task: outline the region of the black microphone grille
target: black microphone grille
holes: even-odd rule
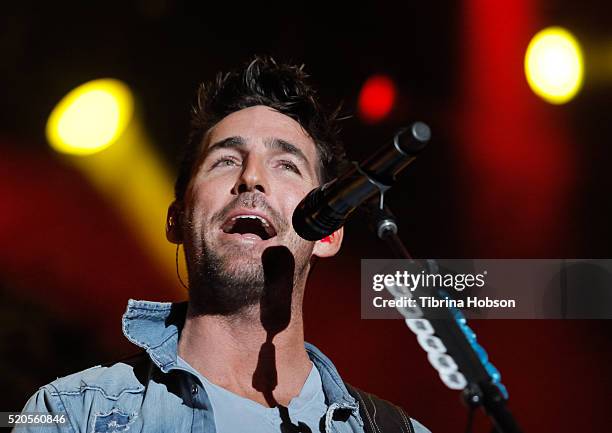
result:
[[[304,239],[310,241],[317,241],[329,235],[342,226],[345,221],[346,215],[339,214],[325,202],[325,188],[319,187],[308,194],[296,208],[293,214],[292,221],[293,226],[298,235]]]

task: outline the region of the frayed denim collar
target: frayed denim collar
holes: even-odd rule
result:
[[[127,339],[136,345],[146,350],[152,360],[165,374],[177,366],[177,352],[179,336],[184,324],[188,302],[177,303],[144,301],[130,299],[122,321],[123,332]],[[328,404],[338,409],[349,410],[357,419],[362,426],[363,424],[358,412],[358,403],[350,394],[332,362],[320,350],[310,343],[305,343],[305,348],[309,357],[320,373],[324,391]]]

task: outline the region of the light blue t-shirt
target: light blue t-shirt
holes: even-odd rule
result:
[[[328,408],[326,404],[320,375],[316,367],[312,364],[311,370],[299,395],[293,398],[285,410],[277,407],[270,408],[236,394],[211,382],[205,377],[200,374],[183,359],[178,357],[177,361],[178,365],[193,372],[201,381],[207,393],[212,406],[217,433],[233,433],[243,431],[245,426],[249,426],[249,433],[291,432],[312,433],[320,432],[320,426]],[[282,423],[286,424],[281,430]],[[293,426],[288,425],[289,421]]]

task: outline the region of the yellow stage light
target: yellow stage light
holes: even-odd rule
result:
[[[46,130],[47,138],[52,147],[59,152],[80,155],[89,155],[100,151],[110,146],[119,138],[132,118],[134,106],[133,97],[128,87],[122,82],[112,79],[99,79],[84,84],[69,92],[59,103],[52,112],[47,123]]]
[[[581,87],[583,79],[583,57],[580,46],[574,36],[568,31],[560,27],[549,27],[537,33],[530,42],[525,55],[525,71],[528,83],[534,92],[548,102],[555,104],[562,104],[567,102],[575,96]]]
[[[156,152],[141,121],[133,96],[126,84],[114,79],[100,79],[85,83],[68,93],[53,110],[46,125],[47,138],[54,149],[62,153],[61,160],[78,169],[97,191],[106,197],[108,203],[112,203],[142,242],[146,250],[171,279],[175,277],[175,246],[165,239],[165,217],[168,205],[173,201],[173,176],[163,160]]]

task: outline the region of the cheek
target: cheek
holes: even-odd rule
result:
[[[290,186],[286,186],[283,190],[283,194],[281,196],[281,205],[284,209],[286,214],[291,218],[296,207],[313,188],[307,187],[303,185]]]
[[[200,180],[196,183],[193,186],[191,197],[193,207],[195,212],[205,215],[215,213],[215,203],[217,206],[229,197],[233,183],[229,180],[219,177],[208,177],[208,178]]]
[[[194,189],[190,198],[190,228],[191,232],[199,236],[203,230],[205,230],[211,217],[214,212],[212,205],[215,201],[213,195],[212,197],[213,192],[209,190],[199,190]]]

